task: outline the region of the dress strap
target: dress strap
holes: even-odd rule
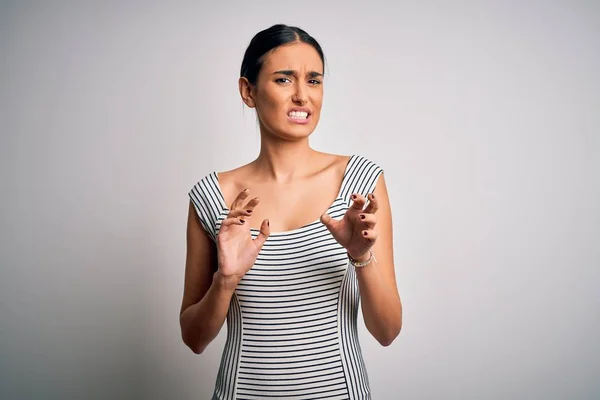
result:
[[[203,178],[192,187],[188,194],[190,199],[194,206],[202,226],[212,239],[216,242],[216,223],[223,210],[221,204],[225,204],[218,186],[217,177],[215,173],[211,173]]]
[[[378,165],[363,156],[357,155],[353,155],[349,161],[343,181],[340,196],[350,205],[350,196],[354,193],[358,193],[365,197],[370,193],[374,192],[379,176],[383,173],[383,169]]]

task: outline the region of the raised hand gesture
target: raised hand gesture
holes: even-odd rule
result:
[[[254,207],[259,203],[258,198],[254,198],[243,205],[249,194],[249,189],[246,189],[239,193],[232,205],[226,219],[222,222],[219,234],[217,236],[218,264],[218,273],[224,278],[236,285],[253,266],[260,251],[270,233],[269,221],[266,219],[262,222],[259,235],[253,240],[250,230],[250,221]]]
[[[377,220],[375,214],[378,208],[377,201],[373,193],[368,195],[369,204],[364,209],[367,199],[363,196],[356,193],[351,196],[353,202],[341,220],[336,220],[327,214],[321,215],[321,222],[326,226],[338,243],[344,247],[353,259],[361,261],[369,258],[369,251],[374,244],[377,237],[377,233],[375,229]]]

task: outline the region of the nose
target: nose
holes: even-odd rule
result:
[[[296,103],[301,104],[305,104],[307,101],[307,91],[302,82],[297,82],[295,89],[296,89],[294,95],[292,96],[292,100]]]

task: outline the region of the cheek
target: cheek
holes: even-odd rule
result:
[[[311,101],[312,101],[314,105],[318,105],[319,107],[322,103],[323,99],[323,89],[321,88],[322,89],[317,89],[313,92]]]
[[[260,104],[265,112],[274,112],[278,110],[278,109],[282,107],[282,101],[281,96],[277,96],[272,93],[264,93],[259,104]]]
[[[263,123],[268,126],[275,124],[276,125],[282,122],[286,118],[282,112],[285,108],[287,103],[282,100],[280,96],[273,96],[263,92],[262,94],[256,103],[256,110]]]

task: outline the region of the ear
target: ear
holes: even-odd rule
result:
[[[244,102],[248,107],[253,108],[255,107],[255,103],[253,97],[252,86],[246,77],[240,77],[238,82],[240,94]]]

